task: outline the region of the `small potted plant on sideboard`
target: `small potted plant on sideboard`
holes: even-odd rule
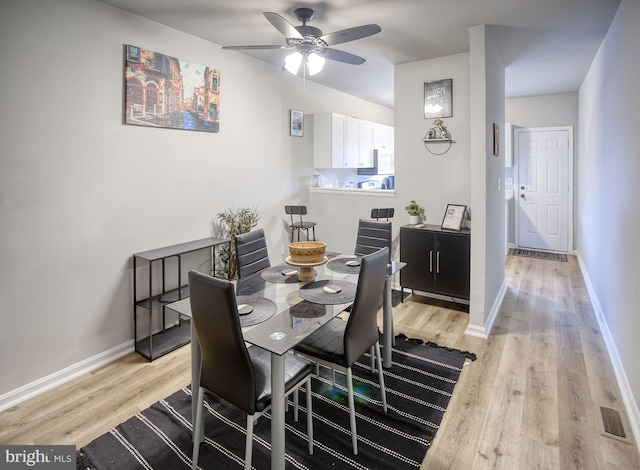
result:
[[[409,215],[409,224],[415,225],[421,223],[425,212],[423,207],[418,204],[415,200],[411,200],[410,204],[405,207]]]

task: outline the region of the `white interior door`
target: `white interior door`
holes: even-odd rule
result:
[[[568,253],[570,236],[572,228],[571,220],[572,188],[572,128],[527,128],[517,129],[515,133],[515,148],[517,152],[517,208],[516,221],[517,225],[516,242],[519,247]]]

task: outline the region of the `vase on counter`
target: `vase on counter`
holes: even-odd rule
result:
[[[414,225],[420,224],[421,218],[419,215],[409,215],[409,224]]]

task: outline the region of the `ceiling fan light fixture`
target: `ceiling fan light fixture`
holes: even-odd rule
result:
[[[290,74],[297,75],[300,66],[302,62],[302,58],[303,58],[301,53],[297,51],[293,53],[286,56],[285,61],[284,67]]]
[[[281,33],[285,36],[285,46],[273,45],[233,46],[222,46],[227,50],[246,50],[250,49],[267,50],[296,50],[287,56],[281,69],[297,76],[301,65],[303,66],[303,75],[313,76],[317,74],[323,69],[326,59],[354,65],[360,65],[364,63],[365,59],[354,54],[333,48],[331,46],[365,38],[381,32],[381,27],[373,23],[350,28],[324,35],[320,29],[307,24],[314,16],[313,8],[301,7],[294,10],[294,15],[303,24],[299,26],[295,26],[279,14],[272,12],[262,12],[266,19]]]
[[[307,56],[306,61],[306,65],[310,76],[316,75],[318,73],[322,70],[325,63],[325,59],[318,54],[312,52]]]

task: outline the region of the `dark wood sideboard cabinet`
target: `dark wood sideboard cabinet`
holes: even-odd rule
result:
[[[469,300],[470,284],[470,231],[465,229],[460,232],[446,231],[435,225],[425,225],[419,228],[412,225],[400,227],[400,261],[407,263],[406,267],[400,271],[400,284],[403,292],[405,288],[461,299]]]

